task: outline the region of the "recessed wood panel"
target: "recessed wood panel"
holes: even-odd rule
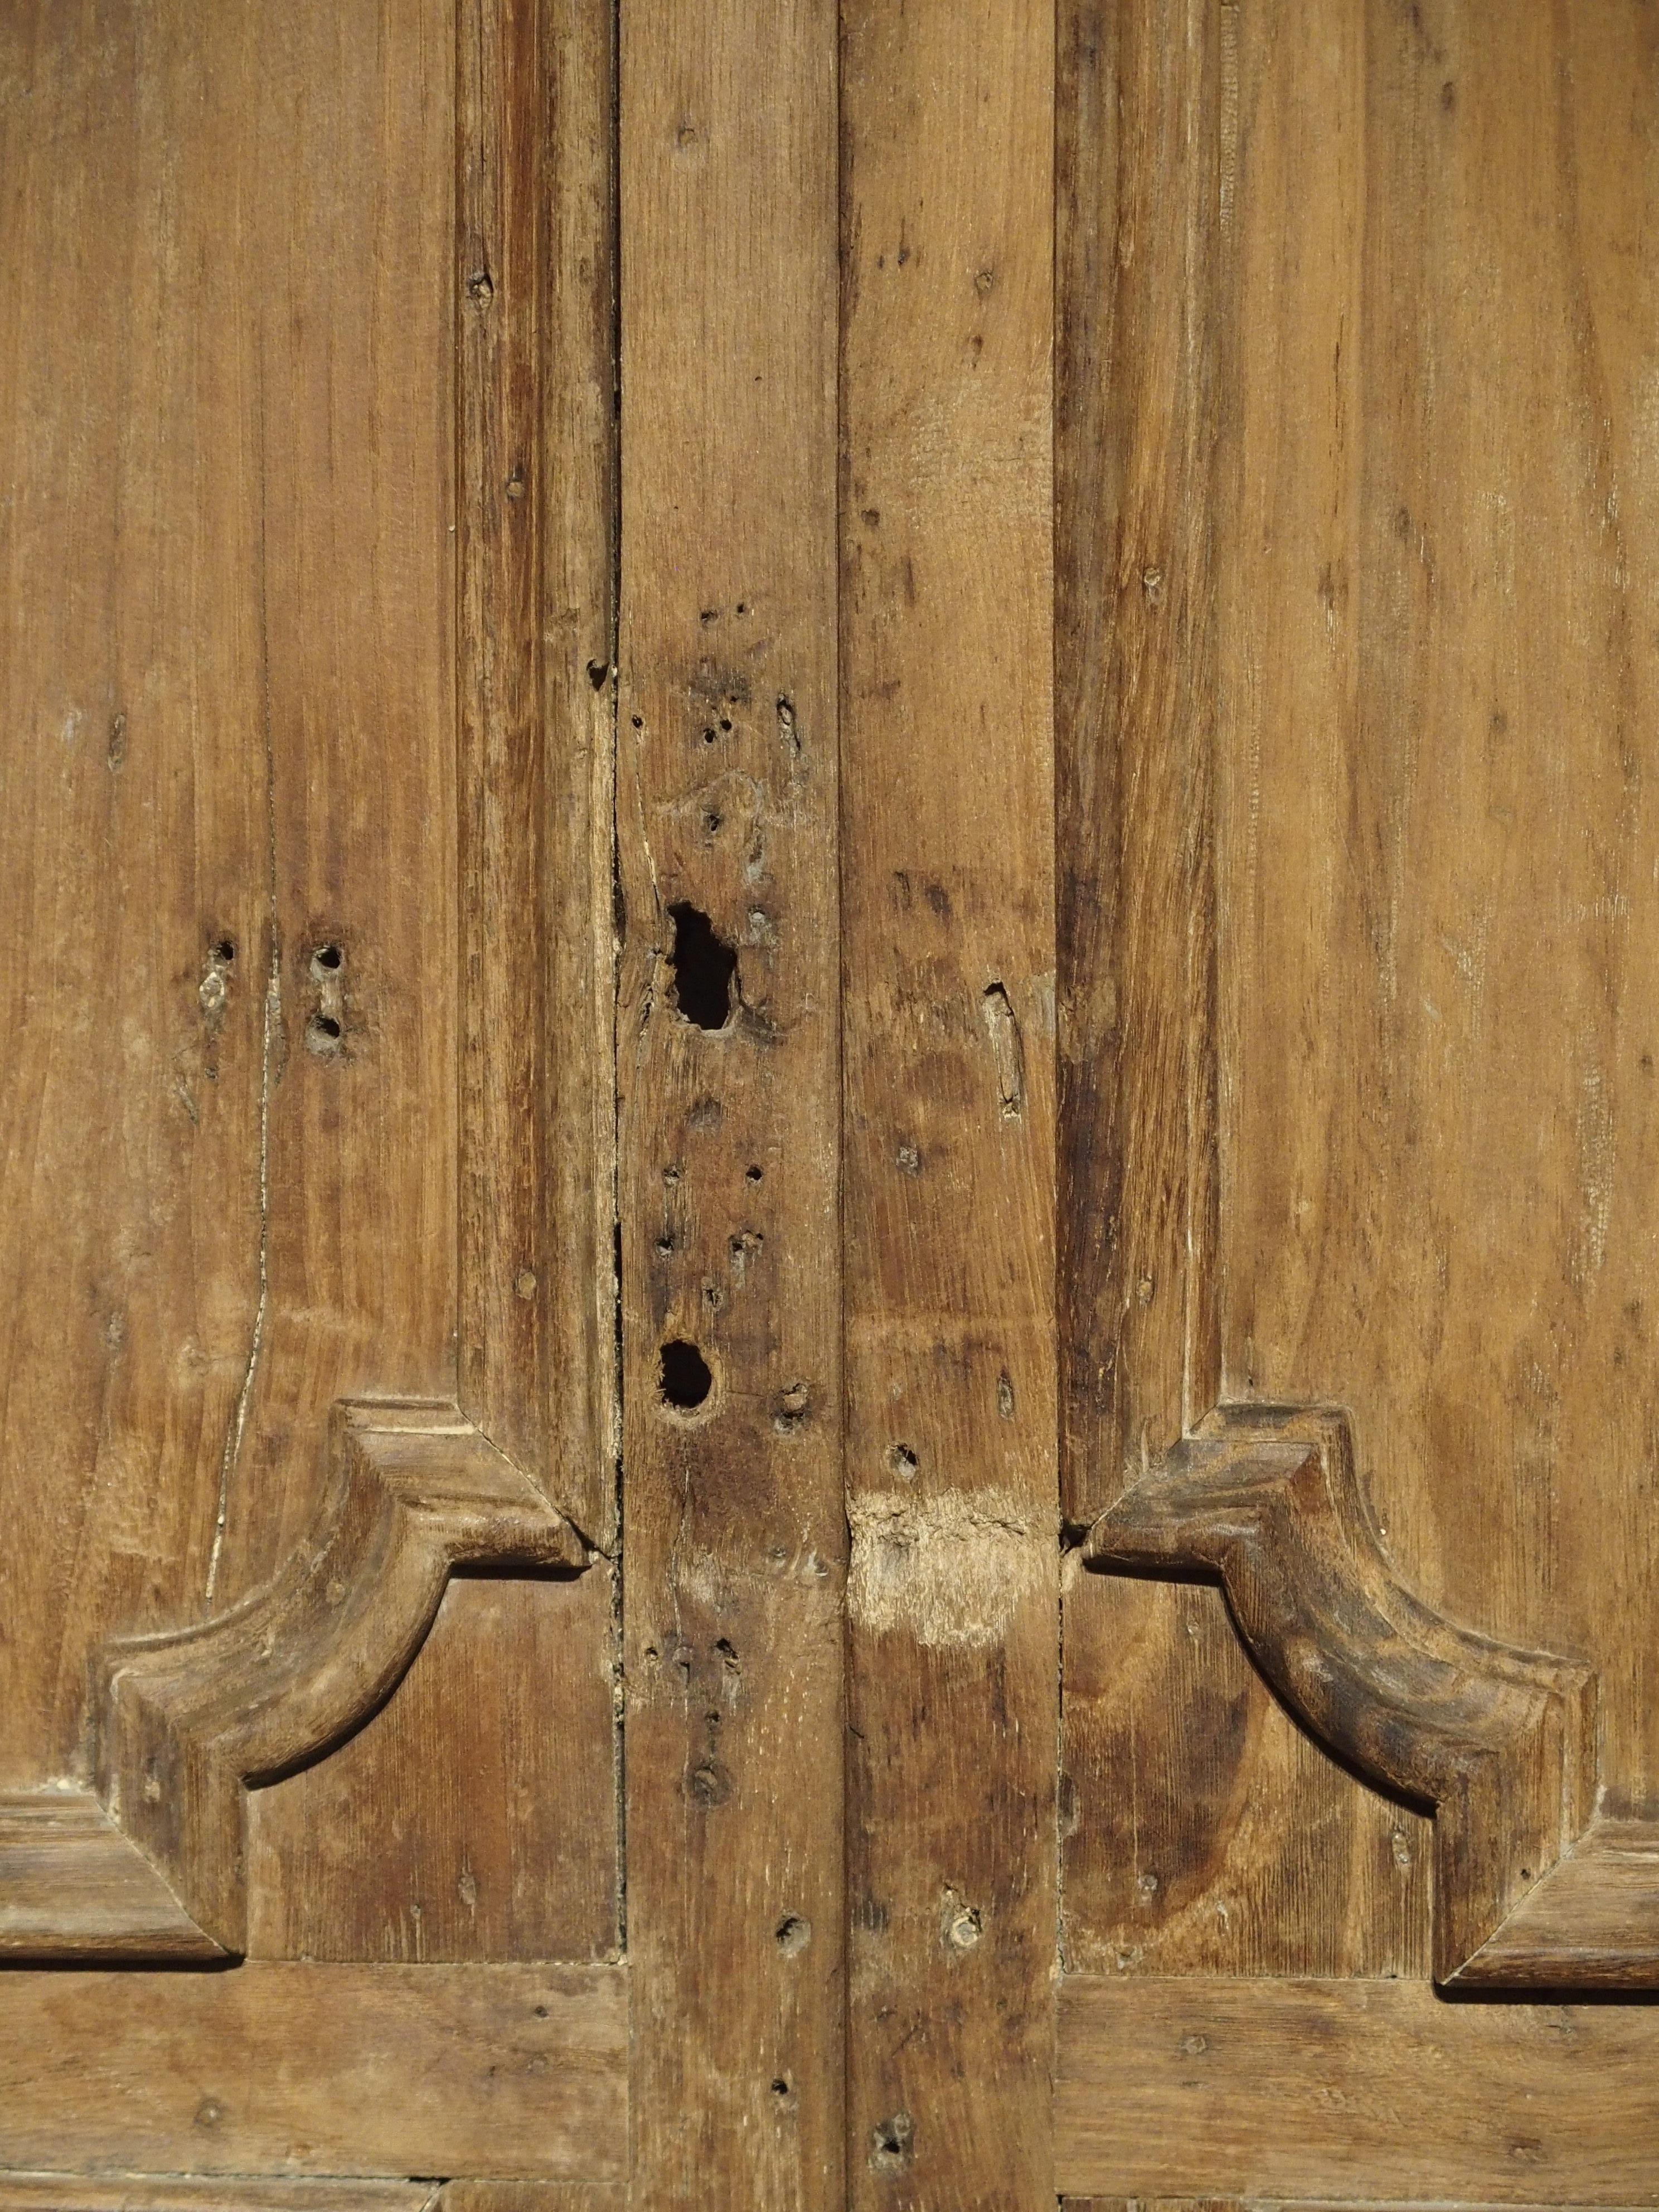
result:
[[[1435,2],[1405,14],[1384,5],[1241,11],[1227,408],[1223,425],[1219,712],[1225,1391],[1233,1396],[1339,1401],[1350,1408],[1382,1534],[1407,1583],[1471,1626],[1591,1659],[1599,1672],[1609,1808],[1640,1807],[1658,1778],[1654,1442],[1659,1382],[1650,1316],[1659,1126],[1659,910],[1651,813],[1659,643],[1646,611],[1659,578],[1659,460],[1650,415],[1659,331],[1659,37],[1648,9],[1613,0],[1562,11]]]
[[[301,1774],[253,1794],[250,1808],[250,1952],[257,1956],[325,1959],[590,1960],[614,1955],[617,1940],[618,1877],[610,1577],[599,1567],[571,1581],[463,1577],[452,1580],[426,1642],[386,1706],[345,1744]]]

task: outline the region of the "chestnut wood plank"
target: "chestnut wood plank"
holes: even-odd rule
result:
[[[625,923],[618,1029],[624,1444],[628,1942],[634,1978],[634,2189],[641,2204],[718,2201],[726,2212],[840,2212],[842,2077],[842,1584],[846,1536],[841,1478],[836,575],[836,11],[830,0],[699,0],[666,27],[659,8],[624,0],[621,19],[623,477],[617,857]]]
[[[0,2167],[208,2174],[431,2175],[613,2180],[627,2170],[626,1972],[614,1967],[329,1966],[253,1962],[220,1972],[9,1972],[0,2016]]]
[[[1271,1980],[1067,1976],[1062,1983],[1055,2096],[1056,2172],[1060,2193],[1411,2203],[1643,2204],[1659,2199],[1653,2144],[1659,2139],[1659,2010],[1643,2006],[1444,2002],[1420,1981]]]
[[[8,239],[56,277],[28,326],[0,319],[8,447],[0,723],[8,793],[4,927],[28,951],[0,987],[7,1267],[0,1310],[0,1487],[13,1520],[43,1534],[3,1559],[1,1784],[86,1781],[88,1660],[112,1634],[188,1627],[300,1565],[320,1524],[330,1410],[342,1395],[455,1397],[458,1332],[482,1423],[604,1543],[614,1504],[609,797],[614,489],[610,11],[573,0],[252,12],[25,5],[0,25]],[[307,1777],[268,1800],[250,1872],[266,1938],[326,1956],[403,1956],[423,1947],[409,1916],[435,1869],[438,1954],[610,1956],[618,1942],[612,1623],[599,1589],[579,1601],[587,1644],[548,1668],[544,1592],[456,1601],[397,1719],[351,1746],[352,1803],[316,1884],[308,1815],[343,1787]],[[58,1944],[176,1948],[165,1911],[89,1821]],[[15,1852],[0,1872],[0,1913],[42,1925],[40,1885]],[[555,1747],[570,1790],[516,1841],[512,1832]],[[545,473],[521,501],[482,461],[517,439]],[[466,275],[493,252],[503,292],[493,352]],[[581,1823],[581,1842],[532,1882],[513,1857]],[[483,1159],[502,1187],[456,1231],[463,1171]],[[473,1293],[486,1278],[532,1337],[505,1342]],[[496,1752],[463,1790],[425,1783],[464,1773],[486,1711]],[[500,656],[532,664],[524,697],[499,680]]]
[[[1041,10],[855,0],[843,10],[842,828],[849,1682],[848,2203],[861,2208],[1052,2207],[1048,2132],[1054,1927],[1054,1735],[1058,1656],[1055,1330],[1051,470],[1052,38]]]

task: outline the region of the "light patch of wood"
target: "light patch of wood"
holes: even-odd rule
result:
[[[1012,1491],[988,1487],[975,1491],[949,1490],[925,1498],[893,1491],[868,1493],[848,1501],[851,1543],[848,1603],[855,1623],[875,1634],[908,1634],[929,1647],[975,1647],[994,1644],[1003,1637],[1023,1601],[1045,1579],[1048,1552],[1058,1537],[1057,1516],[1041,1513]]]

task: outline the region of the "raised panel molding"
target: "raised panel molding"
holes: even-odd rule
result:
[[[248,1786],[274,1780],[326,1750],[377,1708],[401,1680],[428,1632],[450,1573],[470,1566],[579,1573],[594,1556],[580,1534],[514,1465],[449,1402],[367,1401],[338,1405],[331,1425],[330,1487],[312,1538],[279,1576],[227,1613],[177,1632],[110,1642],[94,1663],[92,1747],[97,1791],[48,1790],[0,1799],[0,1957],[190,1960],[238,1955],[246,1948],[245,1802]]]
[[[1613,1988],[1659,1985],[1659,1826],[1597,1819],[1596,1683],[1593,1669],[1573,1660],[1522,1650],[1468,1629],[1431,1610],[1401,1583],[1385,1552],[1357,1475],[1349,1419],[1335,1408],[1222,1406],[1091,1524],[1083,1550],[1088,1565],[1218,1578],[1241,1638],[1269,1684],[1325,1747],[1371,1784],[1434,1812],[1434,1973],[1442,1984],[1488,1987]]]

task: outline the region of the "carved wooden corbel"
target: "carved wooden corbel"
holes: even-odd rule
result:
[[[1521,1650],[1462,1626],[1430,1609],[1401,1584],[1387,1557],[1357,1477],[1348,1418],[1337,1409],[1223,1406],[1092,1523],[1084,1547],[1087,1564],[1164,1573],[1200,1572],[1219,1579],[1243,1644],[1279,1696],[1325,1746],[1373,1785],[1434,1811],[1434,1974],[1443,1985],[1613,1989],[1659,1984],[1659,1828],[1597,1818],[1596,1682],[1592,1668],[1572,1660]]]
[[[380,1706],[403,1677],[429,1630],[451,1572],[478,1565],[580,1573],[592,1557],[578,1531],[453,1403],[366,1400],[337,1406],[331,1431],[331,1481],[313,1537],[273,1580],[227,1613],[179,1631],[110,1642],[95,1660],[92,1725],[96,1791],[36,1790],[0,1799],[0,1956],[185,1960],[239,1955],[246,1947],[245,1827],[247,1787],[274,1780],[324,1753]]]

